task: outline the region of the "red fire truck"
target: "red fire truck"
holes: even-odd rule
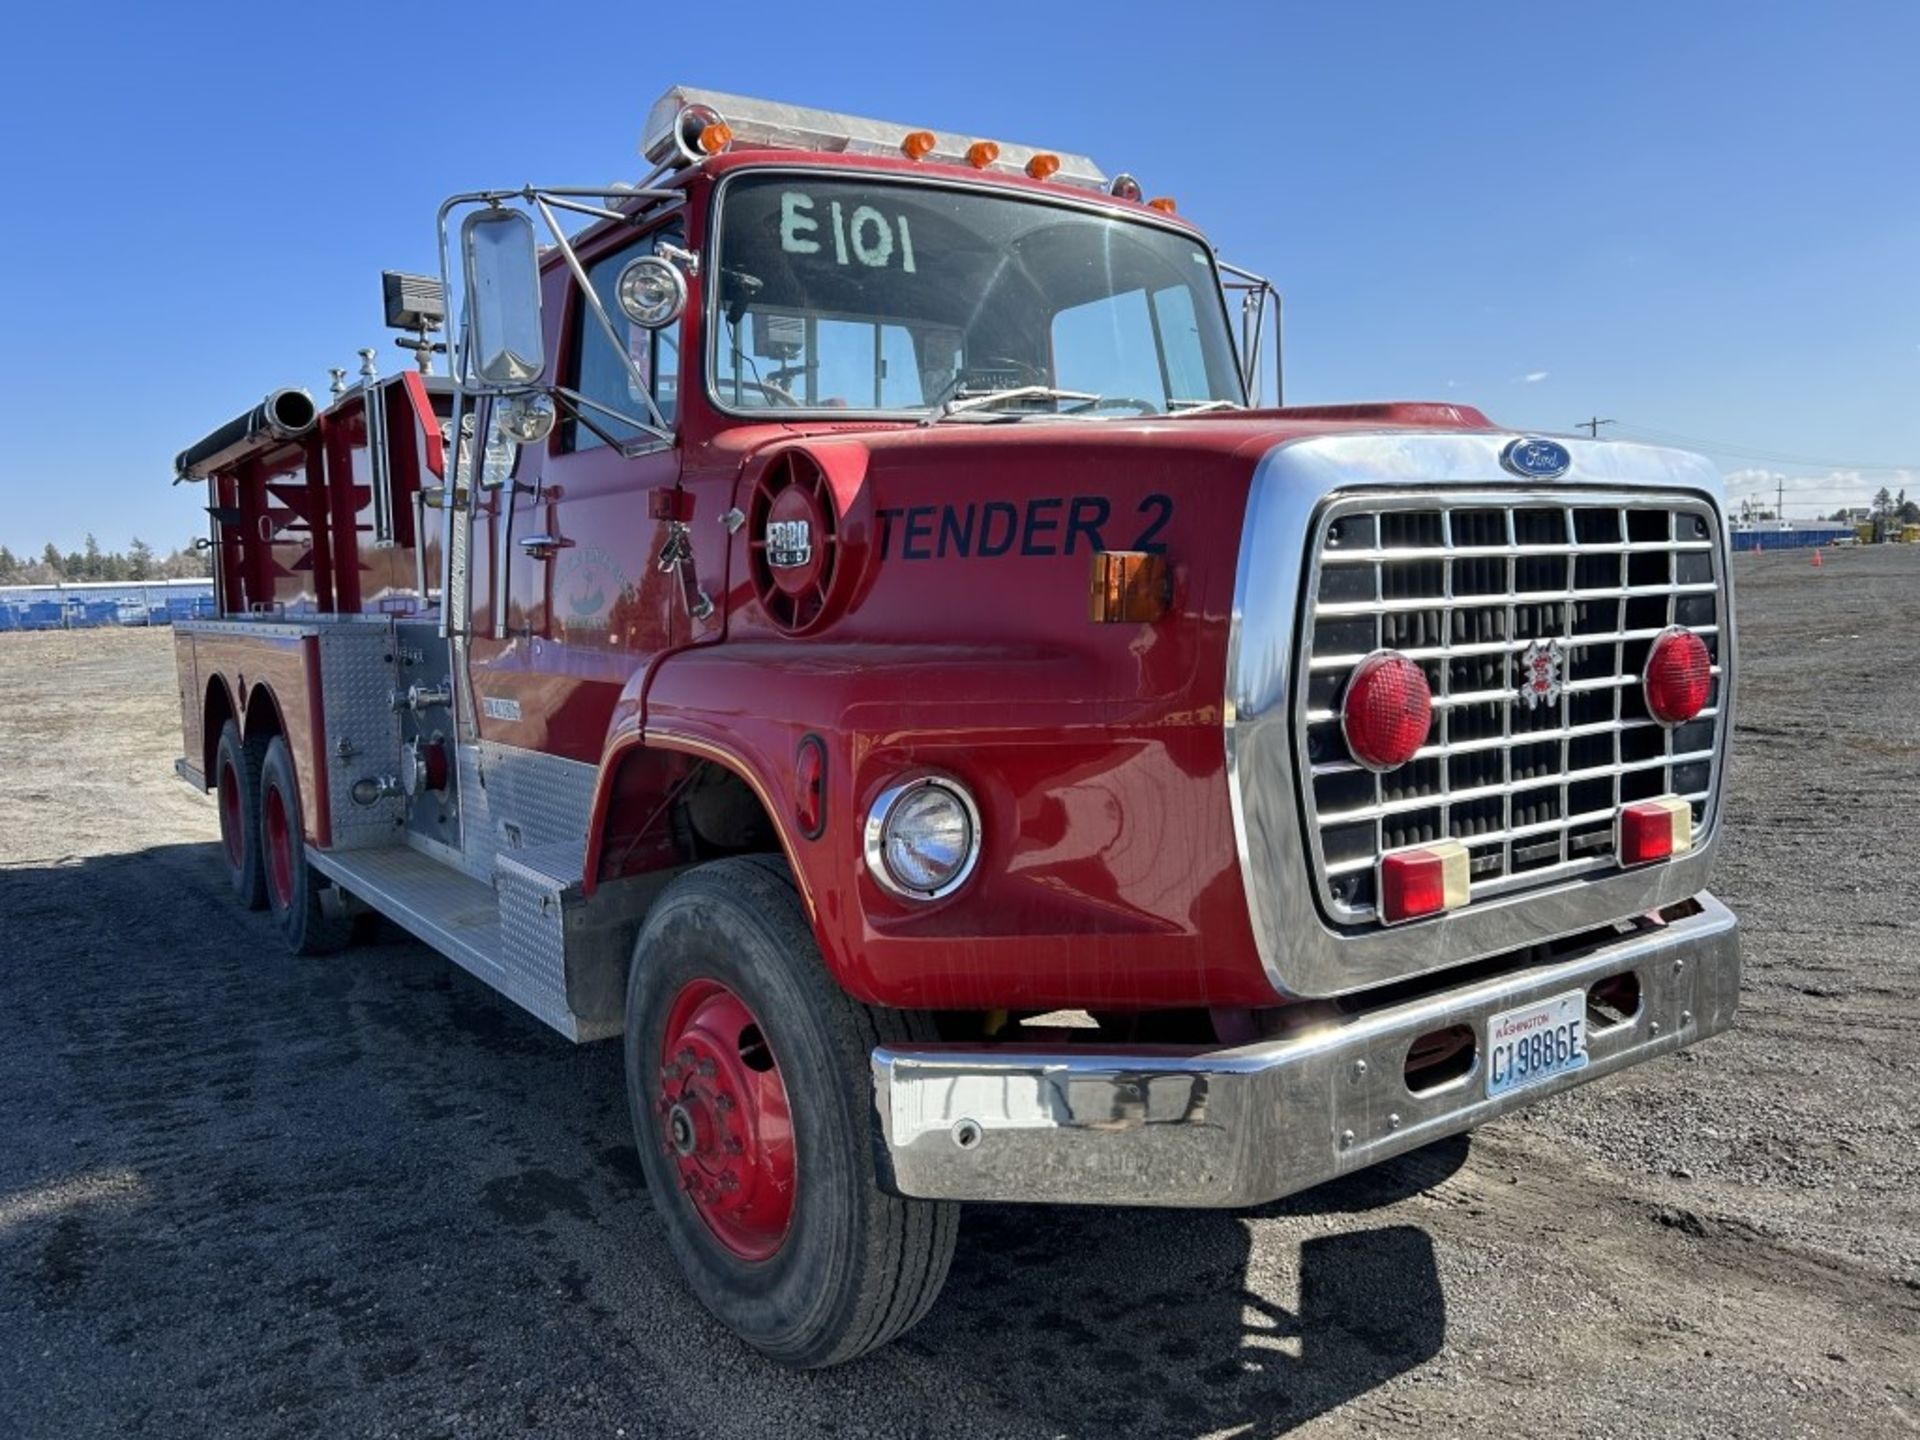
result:
[[[1719,834],[1734,671],[1726,525],[1716,474],[1698,457],[1641,445],[1513,434],[1457,404],[1266,404],[1259,351],[1278,314],[1267,282],[1223,262],[1172,205],[1074,155],[679,88],[651,111],[639,184],[466,193],[440,211],[441,279],[386,276],[387,316],[421,364],[336,387],[328,407],[284,389],[179,455],[178,476],[207,483],[222,616],[176,627],[186,780],[215,794],[232,887],[305,955],[347,944],[360,914],[385,915],[574,1042],[622,1037],[633,1125],[649,1191],[693,1291],[749,1343],[791,1365],[829,1365],[891,1340],[926,1312],[943,1282],[964,1200],[1243,1207],[1301,1190],[1715,1033],[1733,1021],[1740,968],[1735,919],[1704,889]],[[444,328],[451,378],[428,374]]]

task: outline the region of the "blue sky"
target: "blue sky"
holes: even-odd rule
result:
[[[1788,476],[1790,514],[1920,480],[1920,4],[1266,5],[1258,7],[787,4],[772,6],[157,7],[33,6],[15,16],[0,64],[11,203],[0,233],[0,394],[17,429],[0,460],[0,541],[19,551],[141,536],[165,548],[201,530],[198,489],[167,484],[172,453],[276,385],[301,384],[324,396],[327,369],[373,343],[389,370],[405,360],[378,322],[380,269],[432,269],[432,213],[446,192],[497,182],[594,183],[638,174],[634,144],[651,98],[675,80],[1088,153],[1108,171],[1130,170],[1209,230],[1227,258],[1274,276],[1287,298],[1288,399],[1439,398],[1472,402],[1512,427],[1562,431],[1593,412],[1620,420],[1619,434],[1702,439],[1742,494]]]

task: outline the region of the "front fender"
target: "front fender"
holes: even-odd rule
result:
[[[1164,698],[1114,700],[1097,654],[1063,645],[770,642],[704,646],[663,659],[648,685],[644,732],[634,708],[610,736],[602,786],[631,746],[642,744],[702,755],[735,771],[754,788],[775,825],[813,917],[822,954],[841,986],[868,1003],[918,1009],[1149,1008],[1273,1003],[1252,946],[1224,779],[1224,747],[1218,704],[1170,708]],[[875,795],[905,774],[929,770],[959,778],[980,804],[982,860],[965,887],[943,900],[919,905],[890,896],[865,871],[864,820]],[[827,753],[827,823],[816,840],[805,838],[796,819],[796,757],[808,734],[819,735]]]

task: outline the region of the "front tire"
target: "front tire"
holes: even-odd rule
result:
[[[783,864],[755,855],[703,864],[673,882],[652,909],[636,945],[627,996],[626,1063],[629,1100],[643,1171],[675,1257],[700,1301],[747,1342],[783,1364],[805,1369],[841,1363],[895,1339],[925,1315],[943,1285],[956,1240],[958,1205],[891,1196],[876,1181],[870,1053],[879,1044],[934,1038],[927,1016],[862,1006],[840,991],[822,964],[807,914]]]
[[[331,884],[307,863],[298,788],[290,749],[282,737],[275,736],[267,748],[261,771],[259,827],[267,906],[293,955],[327,954],[342,948],[352,939],[353,918],[339,902],[343,897],[328,893]]]

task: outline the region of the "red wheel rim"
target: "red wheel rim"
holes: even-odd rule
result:
[[[276,909],[285,910],[291,908],[293,893],[293,850],[291,828],[284,798],[277,784],[266,787],[263,807],[266,868],[271,896]]]
[[[244,862],[243,843],[243,808],[236,769],[230,762],[222,763],[218,785],[221,837],[231,867],[237,872]]]
[[[715,1238],[732,1254],[749,1261],[764,1261],[780,1249],[791,1223],[796,1182],[794,1143],[787,1092],[771,1050],[753,1013],[733,991],[715,980],[696,980],[685,985],[674,998],[665,1025],[657,1106],[663,1152],[674,1167],[677,1183]]]

